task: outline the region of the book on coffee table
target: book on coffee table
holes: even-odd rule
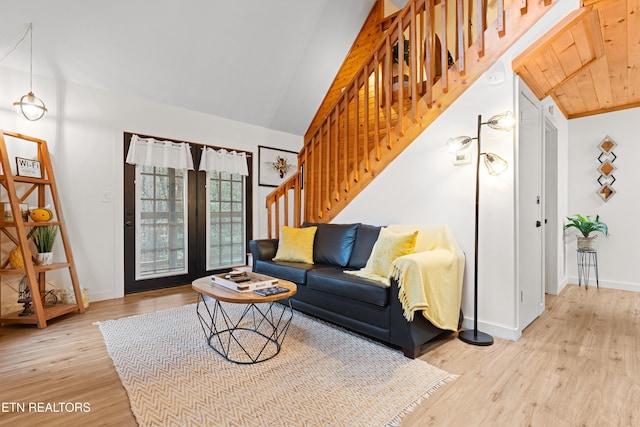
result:
[[[263,296],[269,296],[284,293],[290,291],[287,288],[279,286],[274,286],[265,288],[259,289],[252,291],[256,294]]]
[[[232,272],[217,274],[212,276],[212,280],[217,284],[228,288],[238,292],[247,292],[254,291],[258,289],[268,288],[277,285],[278,279],[272,277],[251,272],[241,271],[230,271]]]

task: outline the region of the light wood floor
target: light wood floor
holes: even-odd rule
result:
[[[498,339],[492,347],[473,347],[451,337],[433,344],[422,358],[430,363],[459,376],[420,404],[403,422],[402,426],[513,426],[522,425],[545,426],[575,426],[640,425],[640,293],[569,286],[558,296],[546,296],[546,312],[528,328],[517,343]],[[40,330],[30,326],[0,326],[0,406],[0,425],[34,426],[38,425],[70,427],[80,425],[136,426],[135,420],[130,411],[127,396],[109,357],[95,322],[175,307],[196,301],[196,295],[188,285],[174,289],[142,293],[115,300],[93,303],[84,315],[72,314],[52,321],[46,329]],[[89,402],[89,413],[26,413],[10,412],[10,402]]]

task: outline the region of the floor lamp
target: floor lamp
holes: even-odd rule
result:
[[[449,152],[457,156],[464,155],[470,148],[474,140],[477,141],[475,193],[475,226],[474,249],[474,326],[473,330],[464,330],[459,333],[458,337],[463,341],[469,344],[481,346],[488,346],[493,344],[493,336],[478,330],[478,252],[479,208],[479,181],[480,159],[484,155],[484,163],[487,170],[490,175],[499,175],[507,169],[508,165],[506,161],[497,155],[492,153],[484,153],[481,149],[481,129],[484,124],[493,129],[504,131],[509,131],[514,128],[515,122],[512,112],[505,112],[492,117],[486,122],[482,122],[482,116],[478,114],[477,131],[477,137],[473,137],[463,136],[449,139],[448,144]]]

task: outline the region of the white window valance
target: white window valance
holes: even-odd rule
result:
[[[186,143],[179,143],[151,138],[141,138],[133,134],[125,163],[144,166],[161,167],[165,167],[186,170],[194,170],[193,160],[190,145]]]
[[[249,176],[246,153],[242,152],[228,151],[224,149],[215,150],[207,147],[202,147],[202,155],[199,167],[199,171],[216,172],[226,172],[232,174],[238,174],[244,176]]]

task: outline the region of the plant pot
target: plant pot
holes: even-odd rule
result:
[[[52,264],[53,260],[53,253],[51,252],[47,252],[45,253],[38,253],[37,260],[38,258],[38,264],[41,265],[48,265]]]
[[[577,248],[578,250],[587,251],[595,251],[596,249],[596,240],[597,236],[585,237],[578,236],[577,239]]]

